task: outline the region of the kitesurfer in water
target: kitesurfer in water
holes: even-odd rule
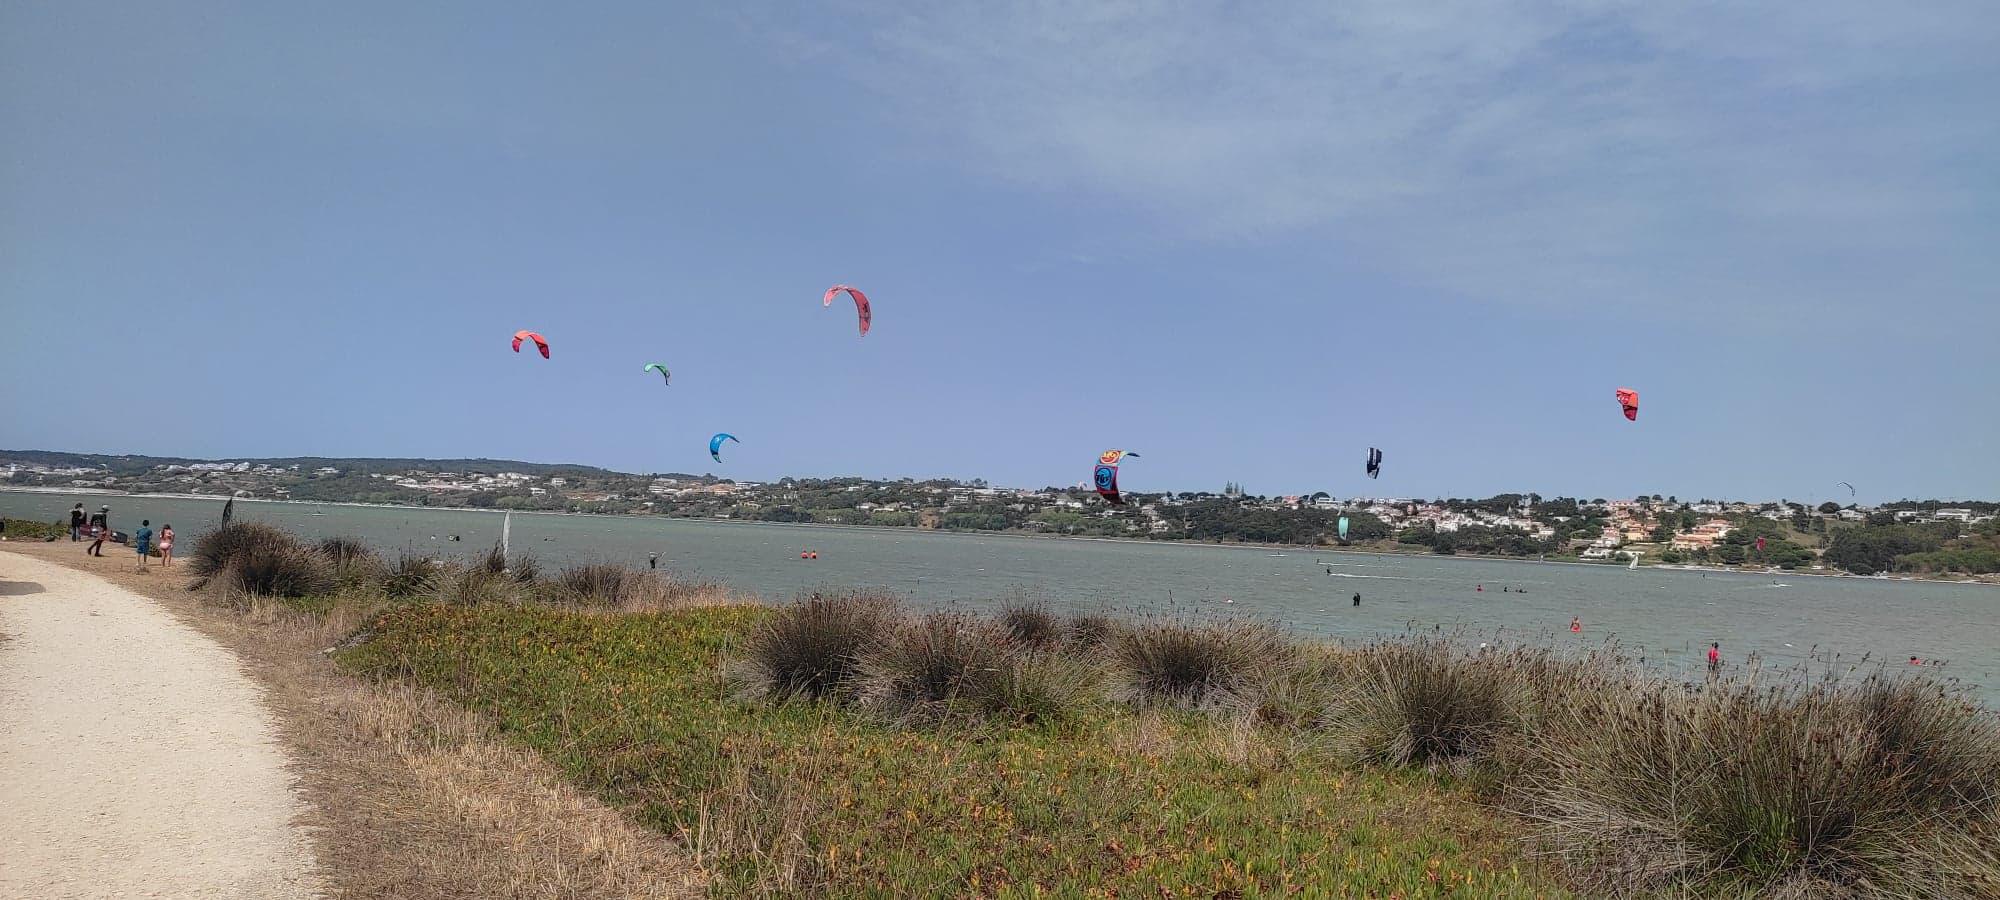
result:
[[[1573,633],[1579,633],[1582,631],[1582,627],[1580,617],[1573,617],[1573,618],[1570,624],[1570,631]]]
[[[1357,591],[1352,598],[1352,605],[1358,608],[1361,604],[1361,594]]]
[[[649,554],[649,561],[648,559],[649,570],[656,570],[658,554],[655,552]]]

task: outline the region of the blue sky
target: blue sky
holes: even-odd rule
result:
[[[603,3],[566,11],[533,4],[5,4],[0,11],[0,295],[8,325],[0,446],[187,455],[489,456],[765,478],[783,474],[950,475],[1023,485],[1080,482],[1103,447],[1138,449],[1126,487],[1424,495],[1504,492],[1820,497],[1851,480],[1867,498],[2000,495],[2000,53],[2000,15],[1988,3],[1642,4],[1337,4],[989,3],[720,5]],[[818,304],[832,282],[861,285],[876,302],[874,334],[856,337],[851,306]],[[526,326],[551,337],[554,360],[507,352],[509,335]],[[720,469],[706,458],[708,434],[740,436]],[[1637,424],[1617,415],[1617,386],[1643,392]],[[1382,481],[1360,477],[1368,445],[1388,454]],[[639,369],[657,358],[676,371],[671,389]]]

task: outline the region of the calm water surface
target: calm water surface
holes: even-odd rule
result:
[[[973,535],[896,529],[811,527],[667,519],[515,514],[512,546],[554,564],[599,560],[643,567],[648,553],[659,552],[662,567],[777,599],[816,586],[885,588],[908,596],[918,605],[960,604],[981,609],[1024,593],[1067,610],[1217,612],[1267,619],[1301,633],[1359,639],[1439,626],[1590,645],[1612,637],[1668,671],[1696,671],[1709,640],[1719,641],[1731,662],[1754,653],[1778,664],[1802,660],[1814,646],[1843,658],[1948,660],[1944,672],[1979,688],[1989,701],[2000,701],[2000,587],[1810,576],[1725,574],[1511,561]],[[237,518],[268,522],[306,536],[355,535],[384,550],[469,556],[491,547],[501,534],[501,513],[238,501]],[[114,527],[130,531],[142,518],[175,525],[185,547],[219,520],[220,502],[188,499],[0,492],[0,515],[55,521],[75,502],[111,506]],[[1572,616],[1584,622],[1580,637],[1567,632]],[[820,551],[816,562],[797,558],[804,547]]]

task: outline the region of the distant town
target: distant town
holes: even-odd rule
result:
[[[1111,506],[1086,487],[1006,488],[979,481],[789,477],[772,482],[738,481],[709,475],[620,473],[594,467],[485,460],[330,459],[201,460],[0,450],[0,474],[11,489],[232,497],[267,500],[632,515],[1166,540],[1361,547],[1372,550],[1568,559],[1631,565],[1695,565],[1969,577],[2000,574],[2000,502],[1909,500],[1879,505],[1643,497],[1586,499],[1509,493],[1487,498],[1338,497],[1328,492],[1258,495],[1233,482],[1217,492],[1127,493],[1125,506]]]

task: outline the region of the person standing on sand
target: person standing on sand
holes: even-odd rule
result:
[[[102,506],[100,511],[92,515],[89,520],[89,528],[94,539],[92,543],[86,550],[87,555],[102,557],[102,546],[104,542],[110,535],[110,527],[108,523],[109,506]]]
[[[174,534],[171,523],[163,525],[159,535],[158,547],[161,554],[163,567],[171,567],[172,561],[172,553]]]
[[[142,520],[141,527],[133,534],[133,545],[137,553],[139,564],[139,568],[142,572],[147,568],[148,558],[154,533],[150,526],[150,520]]]
[[[70,541],[75,542],[80,541],[87,522],[87,515],[83,508],[83,504],[78,502],[69,513]]]

